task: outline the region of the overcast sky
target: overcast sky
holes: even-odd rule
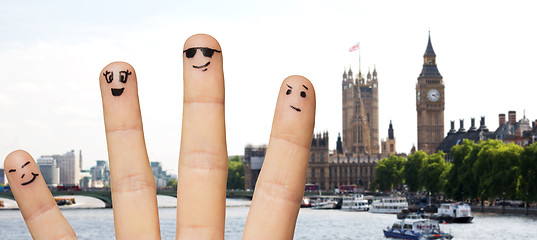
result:
[[[344,69],[358,71],[358,52],[349,53],[349,48],[360,41],[361,67],[363,73],[376,66],[379,80],[379,138],[387,138],[389,120],[393,121],[398,152],[408,152],[417,141],[415,86],[421,69],[429,31],[437,58],[438,69],[445,79],[445,132],[449,131],[449,120],[465,119],[468,129],[471,117],[485,116],[488,129],[495,130],[498,125],[498,114],[515,109],[519,120],[525,111],[530,121],[537,118],[535,103],[537,52],[536,4],[531,1],[392,1],[269,1],[265,3],[249,1],[160,1],[156,4],[138,1],[1,1],[0,6],[0,156],[2,160],[12,150],[25,149],[35,158],[49,154],[61,154],[73,149],[83,151],[85,169],[95,164],[95,160],[108,160],[98,79],[99,71],[112,61],[127,61],[137,70],[140,101],[148,153],[151,161],[161,161],[166,169],[176,173],[179,152],[182,109],[182,45],[189,36],[198,33],[208,33],[221,42],[226,86],[226,118],[228,155],[242,155],[246,144],[267,144],[278,90],[282,80],[289,75],[298,74],[309,78],[316,88],[317,108],[315,132],[330,131],[330,149],[334,149],[337,135],[341,130],[341,82]]]

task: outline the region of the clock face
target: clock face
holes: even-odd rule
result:
[[[427,95],[428,99],[432,102],[436,102],[438,101],[440,97],[440,93],[436,89],[432,89],[428,91]]]

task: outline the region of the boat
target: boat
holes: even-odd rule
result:
[[[308,197],[304,196],[302,200],[301,207],[302,208],[306,208],[311,207],[311,201],[310,197]]]
[[[59,197],[55,197],[54,199],[57,205],[60,206],[66,206],[66,205],[68,206],[74,204],[75,204],[75,199],[73,198],[67,198]]]
[[[459,202],[457,203],[447,203],[441,204],[436,213],[431,215],[430,218],[436,220],[443,222],[450,223],[470,223],[474,218],[471,212],[471,208],[468,204]]]
[[[310,197],[311,205],[312,209],[341,209],[342,203],[342,197],[338,196],[318,196],[314,197]]]
[[[438,221],[429,219],[413,218],[405,218],[407,219],[397,220],[391,227],[387,227],[387,229],[383,230],[385,238],[386,237],[402,239],[413,239],[417,240],[428,239],[452,239],[453,237],[450,233],[446,233],[441,231]]]
[[[384,197],[386,198],[377,199],[372,202],[370,207],[369,212],[374,213],[386,213],[395,214],[399,213],[403,210],[408,208],[408,203],[406,199],[402,197]]]
[[[370,206],[368,201],[363,198],[365,197],[361,194],[357,194],[350,196],[346,196],[342,198],[342,205],[341,209],[343,210],[350,211],[369,211]]]
[[[411,212],[407,209],[403,209],[400,213],[397,213],[397,219],[414,219],[429,218],[427,214],[415,212]]]

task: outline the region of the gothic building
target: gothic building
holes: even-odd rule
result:
[[[388,138],[385,140],[381,141],[382,154],[390,156],[388,155],[396,154],[396,149],[395,147],[396,143],[394,135],[393,124],[392,126],[392,121],[390,121],[388,132]]]
[[[379,154],[379,120],[378,113],[379,109],[378,100],[378,81],[376,69],[375,67],[372,74],[368,72],[366,80],[360,71],[354,78],[351,68],[348,72],[344,71],[342,85],[342,105],[343,147],[343,152],[348,155],[371,154]]]
[[[483,141],[489,139],[495,139],[503,141],[505,143],[513,143],[524,147],[537,141],[537,120],[531,122],[525,115],[517,122],[516,111],[508,111],[508,120],[504,113],[499,114],[499,126],[494,132],[490,131],[485,124],[485,117],[481,117],[480,125],[476,128],[475,119],[471,117],[471,126],[467,131],[464,127],[464,120],[460,119],[460,127],[457,131],[455,128],[455,122],[451,120],[451,129],[438,147],[437,151],[442,151],[446,154],[445,161],[451,161],[452,157],[450,153],[451,149],[456,145],[461,143],[465,139],[471,140],[475,142]]]
[[[342,185],[355,185],[363,191],[370,188],[370,184],[374,181],[374,172],[376,164],[380,158],[380,154],[355,156],[339,154],[337,150],[332,152],[329,149],[329,141],[328,132],[317,134],[313,136],[308,166],[306,182],[318,185],[321,190],[332,190]],[[341,145],[341,137],[338,136],[337,145]]]
[[[423,55],[424,61],[422,71],[417,79],[416,90],[417,127],[418,137],[418,150],[422,150],[428,154],[433,154],[444,138],[444,112],[445,104],[443,76],[439,73],[436,62],[436,55],[433,49],[430,36],[429,34],[428,44],[424,56]]]

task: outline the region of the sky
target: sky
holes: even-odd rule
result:
[[[389,121],[393,122],[397,152],[408,153],[417,142],[417,130],[415,88],[422,66],[429,33],[437,56],[437,64],[445,85],[445,132],[449,131],[450,121],[464,119],[466,129],[470,124],[470,118],[486,117],[486,124],[492,131],[498,127],[498,114],[514,110],[519,120],[524,114],[532,121],[537,118],[534,97],[537,79],[535,72],[537,51],[536,4],[530,1],[275,1],[160,1],[151,4],[145,1],[42,1],[0,1],[0,158],[4,159],[12,151],[23,148],[36,158],[42,155],[61,154],[71,150],[82,150],[85,169],[89,169],[98,160],[108,160],[98,76],[102,68],[112,61],[126,61],[135,68],[138,80],[139,95],[149,160],[162,162],[166,170],[176,174],[180,142],[183,92],[182,75],[182,47],[187,37],[199,33],[210,34],[220,42],[223,56],[226,93],[226,128],[228,155],[243,155],[246,144],[260,145],[268,143],[278,90],[283,79],[290,75],[304,75],[315,87],[317,99],[315,133],[329,132],[330,148],[334,150],[337,137],[342,128],[341,109],[341,84],[343,71],[350,68],[356,73],[359,67],[364,74],[376,67],[379,81],[379,138],[387,138]],[[360,51],[349,52],[349,48],[360,42]]]

